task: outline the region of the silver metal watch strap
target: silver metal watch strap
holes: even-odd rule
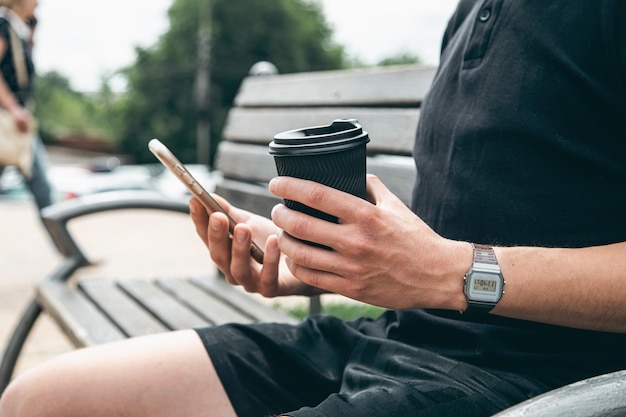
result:
[[[497,259],[494,252],[492,247],[486,245],[476,244],[472,244],[474,249],[473,254],[473,263],[480,263],[498,265]]]

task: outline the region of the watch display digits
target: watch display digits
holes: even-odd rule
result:
[[[467,312],[475,311],[488,312],[493,309],[504,293],[504,288],[505,282],[503,277],[494,252],[490,246],[473,244],[473,263],[471,268],[466,274],[464,278],[464,291],[468,304]]]

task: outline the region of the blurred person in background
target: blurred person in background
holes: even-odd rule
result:
[[[25,132],[34,121],[32,113],[35,69],[32,56],[33,38],[37,20],[35,16],[35,10],[38,4],[38,0],[0,0],[0,105],[11,114],[19,131]],[[33,138],[33,162],[32,171],[30,176],[22,174],[25,183],[34,197],[39,211],[52,203],[52,193],[50,183],[47,176],[47,154],[39,134],[35,131]],[[22,87],[19,83],[11,43],[11,31],[18,35],[22,44],[23,58],[27,74],[27,82]],[[0,174],[5,169],[0,165]]]

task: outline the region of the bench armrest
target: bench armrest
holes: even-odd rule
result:
[[[42,220],[47,231],[59,252],[65,257],[77,260],[82,264],[88,264],[89,262],[68,230],[67,224],[72,219],[96,213],[114,210],[135,209],[148,209],[163,210],[182,213],[189,213],[188,200],[175,199],[150,191],[116,191],[89,195],[47,207],[42,212]]]
[[[622,370],[573,383],[530,399],[497,414],[493,417],[564,417],[623,416],[626,412],[626,397],[624,393],[624,385],[626,381],[626,370]]]

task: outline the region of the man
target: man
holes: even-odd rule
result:
[[[424,105],[414,147],[418,174],[411,212],[376,177],[368,177],[368,202],[311,182],[289,178],[275,178],[269,188],[278,197],[296,200],[340,218],[339,224],[324,222],[277,205],[271,222],[223,203],[239,224],[230,240],[224,215],[210,215],[193,199],[190,208],[198,233],[229,281],[268,296],[333,292],[392,309],[377,320],[341,321],[321,315],[294,326],[277,324],[237,325],[149,337],[73,353],[20,377],[0,402],[0,417],[21,415],[234,416],[287,415],[291,416],[372,415],[486,416],[538,394],[573,381],[626,367],[626,326],[626,219],[622,214],[626,196],[626,131],[622,121],[626,112],[626,1],[614,0],[592,2],[485,0],[461,2],[445,34],[440,67]],[[249,259],[250,236],[266,244],[263,267]],[[321,243],[334,249],[330,251],[303,244],[295,238]]]

